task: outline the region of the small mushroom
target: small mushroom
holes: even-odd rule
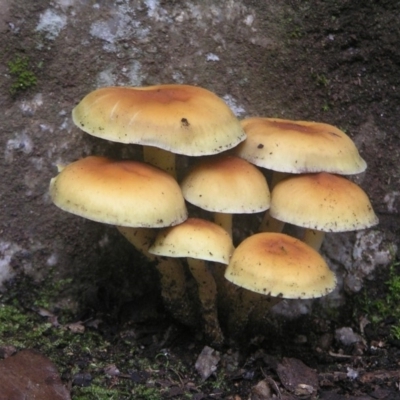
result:
[[[225,273],[225,278],[234,284],[245,289],[240,303],[236,300],[237,313],[235,317],[236,330],[243,328],[247,321],[250,312],[261,299],[260,295],[268,296],[270,304],[266,303],[266,309],[283,298],[292,299],[307,299],[321,297],[331,292],[336,287],[336,279],[334,274],[329,268],[320,254],[303,242],[288,235],[280,233],[265,232],[250,236],[246,239],[235,249]]]
[[[224,229],[212,222],[197,218],[189,218],[181,224],[171,227],[162,229],[158,234],[153,245],[150,247],[149,252],[158,256],[177,257],[186,257],[189,268],[198,285],[199,296],[201,304],[206,336],[216,345],[221,345],[223,342],[223,335],[219,324],[217,310],[217,289],[214,278],[205,261],[227,264],[234,249],[231,238]]]
[[[276,185],[272,192],[270,215],[278,220],[305,228],[304,241],[318,251],[327,232],[340,232],[364,229],[378,224],[378,219],[366,194],[359,186],[345,178],[337,175],[322,172],[322,173],[292,176],[283,180]]]
[[[183,179],[181,186],[184,198],[189,202],[201,208],[214,213],[214,222],[221,226],[232,236],[232,214],[247,214],[261,212],[267,210],[270,204],[270,194],[267,182],[263,175],[256,167],[244,160],[235,156],[221,155],[217,155],[203,160],[195,165]]]
[[[234,149],[235,154],[260,167],[279,172],[295,174],[317,172],[327,172],[344,175],[349,175],[361,173],[366,169],[366,162],[361,158],[355,145],[348,135],[332,125],[316,122],[287,120],[283,119],[254,117],[242,120],[241,124],[248,138]]]

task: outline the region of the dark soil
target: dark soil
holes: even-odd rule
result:
[[[171,320],[160,305],[138,300],[135,304],[123,304],[124,313],[117,318],[103,308],[75,316],[66,309],[55,307],[53,302],[71,282],[62,282],[55,288],[49,283],[35,284],[30,278],[22,276],[7,286],[7,293],[2,296],[2,307],[0,311],[0,353],[4,357],[11,349],[32,348],[49,357],[56,365],[66,386],[70,390],[73,399],[160,399],[164,398],[211,399],[326,399],[335,400],[398,399],[400,341],[394,339],[391,328],[398,322],[393,316],[373,323],[367,323],[363,302],[341,310],[340,314],[333,318],[322,317],[317,309],[313,315],[290,321],[270,319],[256,335],[254,326],[247,332],[245,341],[229,342],[217,350],[219,358],[214,372],[203,381],[195,364],[206,343],[199,332],[185,327]],[[337,328],[353,327],[358,334],[357,342],[346,344],[337,337]],[[363,293],[379,297],[375,286]],[[299,383],[306,386],[308,391],[299,393]],[[34,368],[39,370],[42,366],[39,362]]]

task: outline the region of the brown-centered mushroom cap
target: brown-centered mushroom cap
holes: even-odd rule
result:
[[[227,264],[234,249],[231,238],[224,229],[212,222],[197,218],[189,218],[185,221],[177,226],[162,229],[158,234],[153,245],[150,247],[149,252],[154,255],[173,257],[188,257]]]
[[[264,176],[255,166],[240,158],[232,156],[223,155],[208,158],[195,165],[193,169],[186,175],[181,184],[182,191],[184,196],[187,201],[201,208],[212,212],[225,213],[251,213],[262,212],[269,208],[270,200],[270,195],[268,185]]]
[[[234,150],[235,154],[258,166],[275,171],[290,173],[322,172],[322,171],[346,175],[361,173],[366,169],[366,162],[361,158],[353,141],[343,132],[334,126],[324,123],[301,121],[295,121],[271,118],[259,118],[255,117],[242,120],[241,124],[248,138]]]
[[[50,181],[50,194],[54,204],[66,211],[95,221],[123,226],[140,227],[165,227],[183,222],[187,217],[187,212],[181,191],[176,181],[164,171],[141,162],[131,161],[116,161],[103,157],[91,156],[72,163],[63,168],[59,174]]]
[[[270,215],[279,220],[299,226],[327,232],[338,232],[356,230],[367,228],[377,224],[378,219],[366,194],[359,186],[343,177],[327,173],[320,173],[316,174],[307,174],[286,178],[276,185],[272,192]]]
[[[304,243],[297,239],[281,233],[259,233],[247,238],[235,249],[225,273],[226,279],[235,284],[251,291],[267,295],[286,298],[299,298],[303,299],[321,297],[331,292],[336,287],[336,280],[335,276],[319,253]]]
[[[245,134],[239,122],[225,102],[213,93],[203,88],[186,85],[169,84],[145,87],[109,87],[96,90],[88,94],[74,109],[72,114],[75,124],[87,133],[107,140],[125,143],[133,143],[157,147],[179,154],[194,156],[216,154],[233,147],[245,139]]]

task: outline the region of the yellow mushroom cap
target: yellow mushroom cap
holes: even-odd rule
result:
[[[334,126],[324,123],[267,118],[259,118],[255,117],[242,120],[241,124],[247,136],[246,140],[235,149],[235,154],[258,166],[276,171],[290,173],[322,172],[322,171],[346,175],[361,173],[366,169],[366,163],[361,157],[353,141],[343,132]]]
[[[317,174],[306,174],[287,178],[278,183],[274,188],[272,192],[270,215],[279,220],[299,226],[327,232],[338,232],[356,230],[367,228],[377,224],[378,219],[366,194],[359,186],[343,177],[327,173],[319,173]]]
[[[225,102],[213,93],[203,88],[186,85],[169,84],[145,87],[107,87],[96,90],[88,94],[73,110],[72,115],[74,123],[87,133],[107,140],[124,143],[133,143],[157,147],[179,154],[196,156],[220,153],[235,146],[246,138],[239,122]]]
[[[235,284],[251,291],[271,296],[287,298],[299,298],[303,299],[321,297],[331,292],[336,287],[336,277],[319,253],[298,239],[279,233],[261,233],[250,236],[246,239],[235,249],[225,273],[225,278]]]
[[[123,226],[140,227],[164,227],[180,223],[187,218],[187,212],[182,194],[178,184],[172,177],[163,171],[144,163],[133,161],[116,161],[104,157],[90,156],[67,165],[50,183],[50,193],[53,203],[65,211],[96,221]]]
[[[177,226],[162,229],[158,234],[153,245],[150,247],[149,252],[154,255],[173,257],[187,257],[228,264],[231,255],[234,249],[230,235],[224,229],[212,222],[197,218],[189,218],[185,221]]]
[[[181,183],[182,192],[187,201],[201,208],[212,212],[227,213],[254,213],[264,211],[269,208],[270,200],[270,194],[267,182],[263,175],[255,166],[240,158],[232,156],[219,156],[211,157],[198,163],[186,176]]]

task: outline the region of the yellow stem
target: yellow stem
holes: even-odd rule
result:
[[[202,313],[204,324],[204,331],[208,340],[211,340],[212,344],[218,346],[223,344],[224,340],[223,334],[218,321],[217,302],[217,289],[215,281],[205,261],[199,259],[187,258],[189,268],[198,285],[198,291],[199,297],[202,307]]]
[[[214,221],[217,225],[221,226],[232,238],[232,214],[215,212],[214,215]]]
[[[229,325],[228,323],[229,330],[233,335],[238,338],[244,333],[250,317],[254,320],[258,321],[263,318],[268,311],[276,304],[282,300],[279,298],[268,296],[250,291],[246,289],[238,287],[234,298],[232,298],[232,308],[229,317]]]
[[[144,161],[165,171],[169,174],[176,179],[175,154],[169,151],[162,149],[150,146],[143,146],[143,155]]]
[[[272,176],[270,188],[271,190],[282,180],[291,175],[290,173],[275,171],[273,171]]]
[[[177,320],[187,325],[192,326],[196,325],[196,314],[188,297],[184,267],[181,262],[177,259],[163,257],[159,257],[149,253],[148,249],[153,242],[158,230],[147,228],[134,228],[117,226],[120,233],[139,251],[151,261],[156,262],[156,267],[160,275],[161,293],[165,306]]]
[[[302,240],[311,247],[315,249],[317,251],[319,251],[324,239],[325,235],[325,233],[321,231],[316,230],[307,228],[304,232],[303,238]]]
[[[276,219],[270,215],[269,211],[267,210],[264,214],[263,219],[260,225],[259,230],[261,232],[274,232],[281,233],[285,224],[285,223]]]

